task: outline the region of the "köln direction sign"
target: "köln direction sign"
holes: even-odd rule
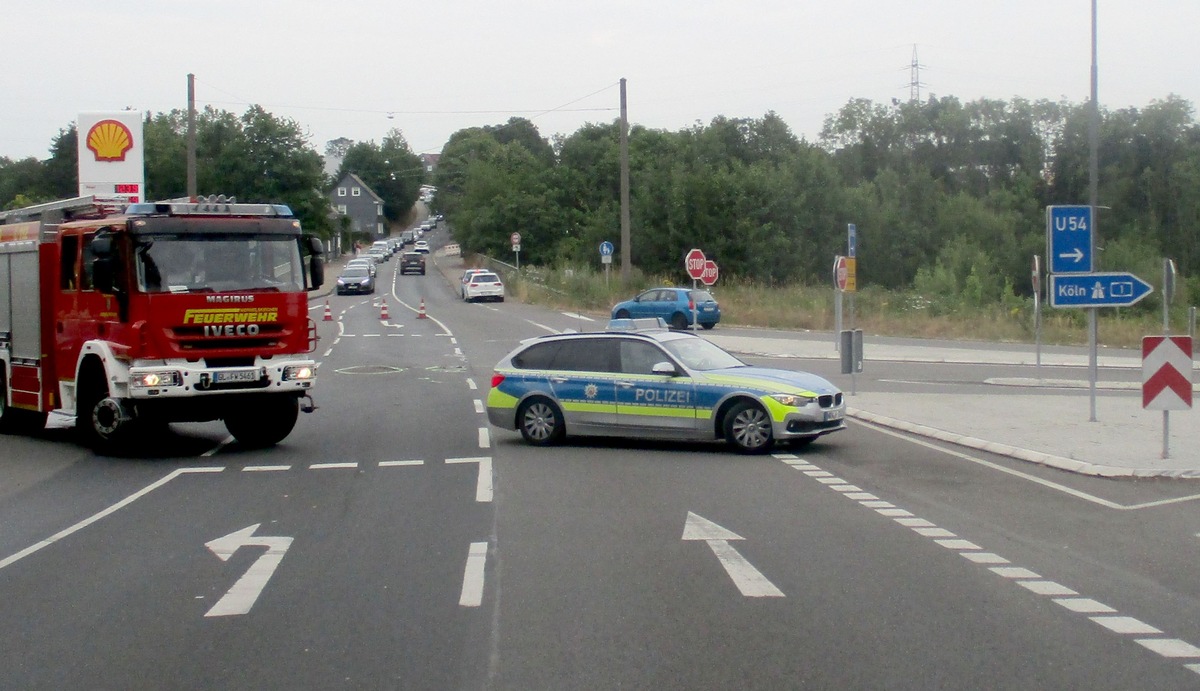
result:
[[[1050,304],[1055,307],[1115,307],[1128,306],[1136,303],[1151,293],[1153,289],[1149,283],[1130,273],[1092,273],[1084,274],[1052,275],[1050,279]]]

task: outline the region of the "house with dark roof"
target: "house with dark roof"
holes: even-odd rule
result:
[[[364,182],[356,174],[347,173],[334,187],[330,195],[331,206],[340,215],[350,219],[350,230],[356,233],[368,233],[372,239],[381,239],[387,236],[387,226],[383,211],[384,201]]]
[[[418,155],[427,175],[427,179],[431,177],[436,171],[439,159],[441,154],[423,153]]]

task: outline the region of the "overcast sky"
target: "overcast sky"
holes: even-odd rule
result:
[[[462,128],[503,123],[513,116],[531,118],[544,136],[572,133],[586,122],[610,122],[619,116],[619,79],[626,78],[631,123],[673,131],[720,116],[756,118],[774,110],[798,136],[816,141],[825,118],[854,97],[882,102],[909,98],[914,45],[920,65],[921,96],[1087,100],[1089,92],[1091,0],[626,0],[366,0],[339,2],[328,0],[45,0],[7,3],[4,12],[4,58],[0,78],[0,157],[45,159],[53,138],[82,112],[130,108],[158,113],[186,107],[187,73],[195,73],[197,102],[241,115],[251,103],[297,122],[320,153],[331,138],[380,141],[390,128],[400,128],[415,152],[439,152],[450,134]],[[1099,100],[1104,108],[1142,107],[1172,94],[1200,103],[1200,0],[1099,0]]]

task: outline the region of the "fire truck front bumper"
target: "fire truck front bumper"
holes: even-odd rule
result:
[[[224,394],[233,392],[294,393],[300,394],[312,388],[316,380],[317,362],[310,360],[268,361],[259,360],[253,366],[231,367],[206,367],[203,363],[161,364],[150,366],[134,366],[129,369],[129,396],[134,399],[177,398]]]

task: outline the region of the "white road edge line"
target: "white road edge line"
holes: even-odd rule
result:
[[[467,457],[465,458],[449,458],[444,461],[448,464],[478,463],[478,472],[476,494],[476,501],[482,503],[491,502],[494,494],[492,476],[492,457]]]
[[[359,467],[357,462],[333,462],[331,463],[318,463],[309,465],[308,469],[313,470],[336,469],[351,469]]]
[[[383,461],[379,462],[379,467],[389,467],[412,466],[419,466],[424,464],[424,460],[397,460],[395,461]]]
[[[485,571],[488,542],[471,542],[469,549],[460,596],[459,605],[466,607],[476,607],[481,606],[485,580]]]
[[[126,506],[184,474],[199,473],[218,473],[224,471],[225,467],[205,467],[180,468],[120,501],[65,529],[0,561],[0,570],[91,525]]]

